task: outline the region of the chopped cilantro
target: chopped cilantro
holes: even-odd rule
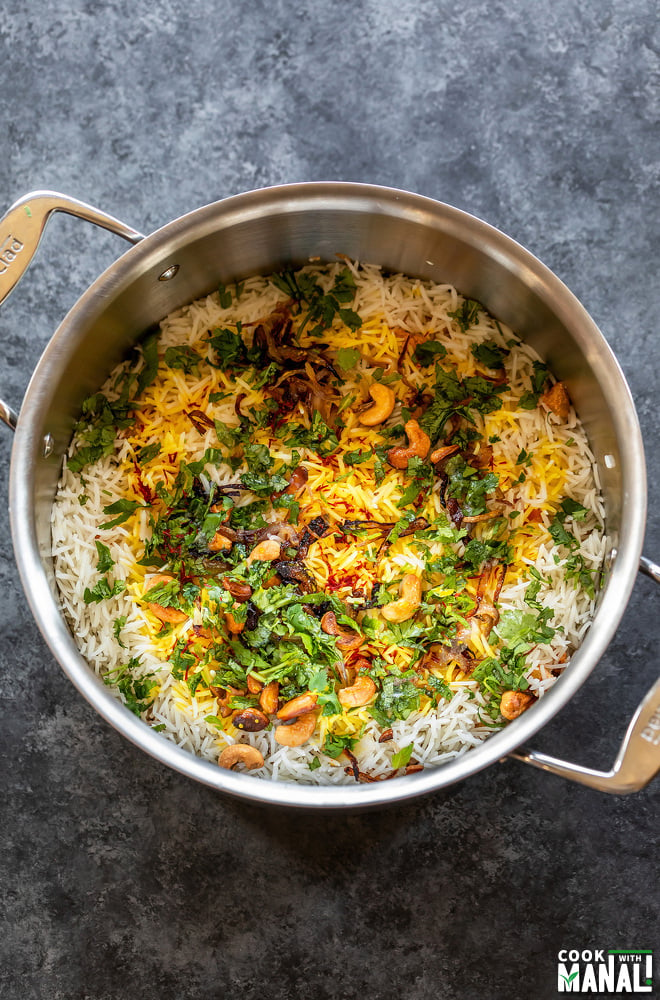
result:
[[[125,625],[127,620],[126,616],[123,615],[116,618],[113,624],[113,634],[120,647],[125,648],[125,645],[121,639],[121,632]]]
[[[534,409],[538,404],[539,399],[544,389],[545,384],[549,377],[549,371],[546,365],[541,362],[534,361],[531,379],[531,390],[524,393],[521,397],[518,404],[520,408],[528,410]]]
[[[109,529],[125,522],[136,509],[141,506],[138,501],[132,501],[125,499],[120,499],[104,507],[102,512],[105,514],[113,515],[113,519],[98,526],[102,529]]]
[[[232,331],[228,328],[215,328],[208,338],[215,355],[217,363],[222,367],[227,367],[245,363],[247,359],[247,349],[240,333]]]
[[[361,450],[357,450],[348,452],[344,454],[344,463],[347,465],[353,465],[360,464],[370,459],[373,455],[373,451],[369,449],[367,450]]]
[[[415,348],[413,355],[414,360],[425,366],[431,366],[437,360],[444,358],[447,353],[446,347],[437,341],[425,341],[418,344]]]
[[[482,477],[479,476],[478,470],[467,464],[460,455],[455,455],[447,461],[446,470],[449,480],[447,495],[457,499],[464,514],[468,516],[476,516],[486,512],[486,502],[487,496],[495,491],[499,482],[498,476],[494,473],[489,473]]]
[[[232,296],[231,291],[228,290],[223,283],[219,283],[218,290],[219,303],[222,309],[226,309],[230,307],[232,303]]]
[[[183,346],[171,346],[166,349],[164,358],[166,365],[172,369],[179,369],[188,374],[199,374],[199,365],[202,360],[201,356],[191,347],[185,345]]]
[[[85,588],[83,596],[83,599],[86,604],[99,603],[103,600],[119,595],[126,589],[126,584],[122,581],[116,581],[112,585],[106,577],[102,577],[96,585],[92,588]]]
[[[359,350],[354,348],[340,348],[337,353],[337,363],[340,368],[346,371],[354,369],[360,359],[361,355]]]
[[[137,451],[136,456],[138,464],[142,465],[146,464],[160,454],[161,449],[161,445],[158,441],[154,443],[144,446]]]
[[[345,736],[336,736],[328,733],[323,748],[323,752],[328,756],[334,759],[338,758],[345,749],[352,750],[356,741],[353,737]]]
[[[464,300],[457,310],[448,312],[448,315],[457,321],[462,332],[466,332],[476,321],[479,312],[482,307],[477,301],[468,298]]]
[[[115,564],[108,547],[98,540],[95,540],[95,544],[98,556],[97,569],[100,574],[106,574]]]
[[[506,349],[499,346],[493,341],[487,341],[480,344],[472,344],[471,351],[475,359],[489,369],[498,369],[503,367],[504,359],[511,353]]]
[[[386,727],[395,719],[406,720],[411,713],[419,708],[420,691],[409,679],[389,674],[383,678],[381,690],[374,704],[369,707],[369,712],[381,726]]]

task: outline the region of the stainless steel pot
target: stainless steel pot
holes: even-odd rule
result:
[[[628,793],[648,783],[660,767],[660,680],[640,705],[611,772],[598,772],[518,749],[571,698],[596,665],[619,623],[639,567],[646,507],[645,468],[640,430],[626,381],[603,336],[578,301],[550,271],[517,243],[483,222],[449,206],[405,192],[367,185],[314,183],[264,189],[217,202],[180,218],[147,237],[89,206],[53,192],[33,192],[14,204],[0,224],[0,302],[6,297],[26,269],[52,212],[62,211],[96,223],[135,244],[96,280],[65,318],[40,358],[18,416],[0,401],[0,416],[15,432],[10,481],[10,511],[15,554],[26,595],[41,632],[71,681],[108,722],[153,757],[200,782],[245,799],[297,807],[365,808],[418,796],[465,778],[508,755],[607,792]],[[400,779],[360,786],[314,787],[264,781],[223,770],[182,750],[152,731],[114,698],[80,655],[61,611],[51,559],[50,514],[62,461],[82,399],[97,388],[138,335],[172,310],[226,282],[305,263],[311,255],[330,260],[338,252],[418,277],[452,282],[462,293],[478,300],[532,344],[567,386],[590,439],[602,480],[611,548],[594,624],[562,677],[534,707],[484,744],[448,764]],[[660,568],[642,557],[641,568],[660,582]]]

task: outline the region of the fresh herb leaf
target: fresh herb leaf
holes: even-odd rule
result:
[[[337,363],[340,368],[346,371],[354,369],[360,359],[361,355],[359,350],[354,348],[340,348],[337,353]]]
[[[139,345],[143,361],[142,367],[138,375],[136,391],[138,396],[142,393],[144,389],[154,381],[158,370],[158,342],[160,331],[158,327],[154,327],[143,338]]]
[[[588,509],[576,501],[570,498],[565,498],[561,503],[561,508],[563,513],[577,521],[581,521],[585,519],[589,512]]]
[[[121,638],[121,632],[125,625],[127,620],[127,616],[123,615],[116,618],[113,624],[113,634],[118,643],[121,648],[125,648],[125,645]]]
[[[538,361],[534,361],[533,364],[531,378],[531,390],[525,392],[521,397],[518,404],[520,408],[527,410],[534,409],[538,404],[539,399],[543,391],[550,374],[546,365]]]
[[[95,540],[95,544],[98,556],[97,569],[100,574],[105,574],[115,565],[115,561],[113,559],[107,546],[98,540]]]
[[[463,560],[470,571],[478,572],[486,561],[493,560],[508,564],[512,561],[513,553],[510,545],[504,540],[483,540],[474,538],[470,540],[465,549]]]
[[[199,365],[202,360],[201,356],[191,347],[185,345],[183,346],[171,346],[166,349],[164,358],[166,365],[172,369],[179,369],[188,374],[199,374]]]
[[[103,508],[103,513],[114,516],[112,520],[101,524],[100,529],[109,529],[125,522],[136,509],[141,506],[139,502],[125,499],[120,499],[108,505]]]
[[[414,748],[414,744],[410,743],[393,754],[391,762],[392,768],[397,769],[405,767],[409,762]]]
[[[338,758],[345,749],[352,750],[356,742],[355,738],[347,736],[336,736],[329,733],[326,737],[325,743],[322,749],[325,754],[333,759]]]
[[[161,450],[161,446],[159,442],[154,442],[139,449],[136,453],[136,459],[139,465],[144,465],[159,455]]]
[[[230,307],[232,303],[232,293],[226,288],[224,284],[219,283],[218,288],[219,303],[222,309],[226,309]]]
[[[480,344],[473,344],[471,347],[471,352],[475,359],[489,369],[498,369],[503,367],[504,360],[511,353],[507,349],[499,346],[493,341],[487,341]]]
[[[420,691],[409,679],[389,674],[382,680],[382,688],[374,704],[368,708],[370,713],[381,726],[386,727],[395,719],[406,720],[411,713],[419,708],[420,698]]]
[[[415,348],[413,355],[414,360],[420,364],[426,366],[431,366],[437,360],[444,358],[447,354],[447,350],[445,346],[437,341],[428,341],[420,342]]]
[[[468,516],[476,516],[486,512],[486,502],[487,496],[495,491],[499,482],[498,476],[494,473],[489,473],[481,477],[476,469],[468,465],[460,455],[456,455],[449,459],[445,468],[449,479],[447,490],[447,496],[457,498],[464,514]]]
[[[215,353],[217,363],[222,367],[234,366],[238,364],[245,364],[247,360],[247,350],[240,332],[235,332],[228,328],[215,328],[211,333],[209,340],[211,346]]]
[[[121,594],[126,588],[125,582],[118,580],[112,585],[107,578],[103,576],[93,588],[85,588],[83,598],[85,604],[98,603],[102,601]]]
[[[360,464],[369,460],[373,456],[373,452],[371,449],[363,450],[357,450],[348,452],[343,455],[344,463],[349,466]]]
[[[480,310],[482,308],[480,303],[467,297],[456,311],[448,311],[448,315],[457,321],[462,332],[466,332],[476,321]]]
[[[242,474],[241,481],[244,487],[259,496],[266,496],[284,490],[288,485],[288,480],[279,474],[269,475],[265,473],[257,473],[247,472]]]
[[[547,625],[547,621],[553,617],[554,613],[551,608],[545,608],[540,612],[534,614],[518,609],[506,609],[501,612],[499,620],[495,628],[498,637],[511,648],[515,650],[536,643],[547,643],[553,638],[556,630]]]

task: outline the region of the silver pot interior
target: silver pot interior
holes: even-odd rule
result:
[[[645,508],[645,469],[639,427],[626,382],[602,335],[580,304],[557,278],[514,241],[466,213],[417,196],[381,188],[333,183],[288,186],[253,192],[202,208],[167,225],[127,252],[96,281],[69,313],[43,354],[26,394],[16,435],[10,488],[14,537],[20,572],[35,616],[52,649],[75,684],[108,720],[144,749],[192,777],[241,796],[292,805],[337,806],[373,805],[426,792],[464,777],[502,757],[541,727],[574,693],[592,669],[611,638],[632,587],[642,543]],[[462,293],[477,300],[537,349],[556,375],[566,383],[595,454],[605,500],[611,552],[595,624],[565,674],[544,699],[511,726],[468,755],[435,770],[377,785],[331,789],[273,785],[248,776],[226,773],[170,745],[118,704],[81,659],[59,611],[50,550],[50,513],[64,453],[83,398],[98,389],[113,366],[146,330],[174,309],[224,283],[308,262],[311,256],[331,261],[337,253],[422,278],[451,282]],[[162,280],[167,269],[177,270],[173,278]]]

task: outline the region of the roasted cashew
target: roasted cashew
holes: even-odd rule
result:
[[[395,468],[405,470],[410,459],[416,456],[425,459],[430,449],[431,442],[429,437],[421,428],[417,420],[411,419],[405,425],[405,430],[409,443],[407,449],[401,446],[392,448],[388,452],[388,461]]]
[[[316,727],[316,713],[307,713],[299,718],[293,723],[289,725],[281,725],[276,727],[274,731],[274,737],[276,742],[282,746],[295,747],[303,745],[312,735]]]
[[[187,620],[188,616],[184,611],[171,607],[167,607],[154,603],[148,603],[146,606],[150,612],[164,624],[178,624]]]
[[[450,445],[442,446],[433,451],[430,456],[430,460],[433,465],[445,459],[459,450],[459,445],[455,445]]]
[[[275,680],[268,683],[262,690],[259,697],[259,704],[264,713],[271,715],[276,713],[278,704],[279,688],[279,682]]]
[[[225,612],[225,622],[229,633],[236,634],[241,633],[245,628],[245,622],[241,622],[237,621],[231,612]]]
[[[262,690],[264,686],[262,682],[256,679],[252,674],[247,674],[246,681],[248,692],[253,695],[259,694]]]
[[[238,743],[226,747],[220,754],[218,761],[219,766],[224,768],[231,769],[240,763],[249,769],[253,769],[263,766],[264,762],[263,756],[257,748],[247,744]]]
[[[285,703],[277,713],[277,718],[283,721],[289,720],[301,715],[309,713],[315,709],[318,696],[316,692],[306,692],[306,693],[296,697]]]
[[[323,616],[321,620],[321,628],[327,634],[336,638],[337,645],[344,653],[358,648],[363,643],[363,637],[357,632],[350,629],[344,629],[340,627],[336,620],[336,616],[334,611],[328,611]]]
[[[529,708],[536,699],[532,694],[526,692],[516,691],[504,691],[501,701],[500,710],[501,715],[508,720],[512,720],[516,718]]]
[[[280,542],[273,539],[268,539],[259,542],[247,557],[247,567],[251,566],[254,561],[270,562],[280,558],[281,548]]]
[[[361,707],[368,704],[376,694],[376,686],[374,682],[370,677],[360,675],[352,686],[343,688],[338,691],[338,698],[341,704],[345,708]]]
[[[422,585],[420,577],[413,574],[406,574],[401,581],[399,599],[382,607],[381,612],[386,620],[395,623],[400,623],[412,617],[421,603]]]
[[[219,529],[214,535],[208,545],[209,550],[213,552],[226,551],[230,550],[232,547],[232,541],[224,535]]]
[[[381,383],[375,382],[369,388],[370,395],[374,401],[374,405],[368,409],[359,416],[359,420],[363,425],[371,427],[382,423],[392,414],[395,404],[395,394],[391,388]]]
[[[154,602],[146,602],[145,607],[159,620],[165,624],[178,624],[187,620],[189,616],[184,612],[179,609],[172,607],[167,607]],[[165,574],[156,574],[149,580],[148,585],[147,592],[160,584],[170,582],[174,579],[171,575]]]

